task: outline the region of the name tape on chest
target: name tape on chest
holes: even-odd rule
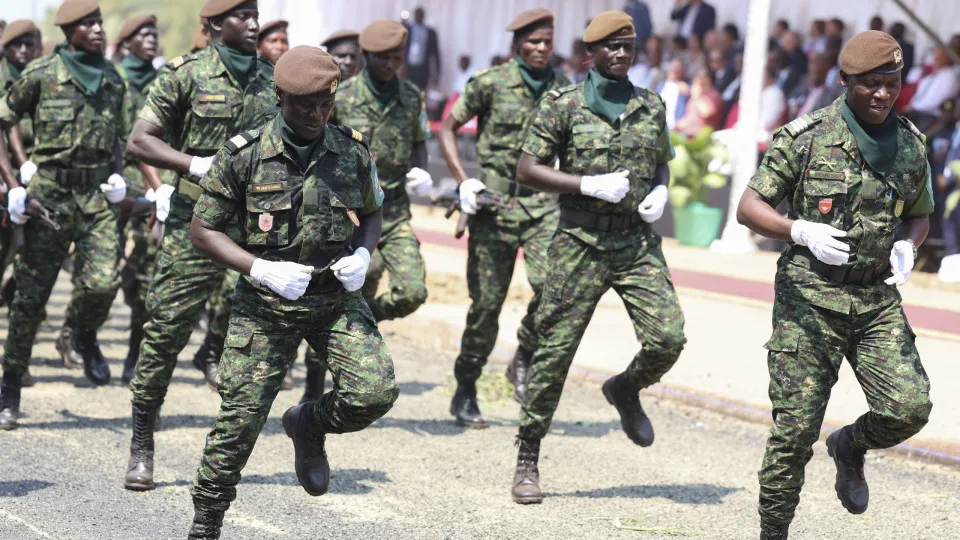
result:
[[[283,192],[283,184],[279,183],[270,183],[268,184],[255,184],[251,186],[251,191],[254,193],[264,193]]]
[[[199,103],[226,103],[226,96],[223,94],[208,94],[199,96]]]

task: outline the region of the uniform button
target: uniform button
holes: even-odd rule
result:
[[[267,202],[267,203],[264,204],[264,208],[269,209],[272,207],[272,203]]]

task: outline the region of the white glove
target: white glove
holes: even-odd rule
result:
[[[157,189],[155,193],[156,215],[157,220],[163,223],[167,218],[169,214],[171,206],[171,198],[174,191],[173,185],[164,184]]]
[[[350,292],[359,290],[364,285],[366,273],[370,262],[370,254],[366,248],[361,247],[356,249],[353,255],[342,258],[331,266],[336,278],[340,280],[346,290]]]
[[[20,180],[23,185],[27,185],[38,170],[37,165],[29,160],[22,164],[19,170],[20,172]]]
[[[144,193],[144,197],[147,201],[156,203],[157,198],[156,191],[152,188],[148,188],[146,192]]]
[[[407,182],[406,186],[409,191],[416,195],[424,195],[430,191],[433,187],[433,180],[430,174],[426,171],[418,167],[414,167],[406,174]]]
[[[296,300],[304,294],[311,279],[311,273],[315,268],[292,262],[276,262],[257,258],[251,267],[250,276],[258,285],[264,285],[284,298],[291,300]]]
[[[613,203],[617,203],[621,201],[629,191],[629,181],[628,179],[629,171],[618,171],[618,172],[595,176],[582,176],[580,189],[582,194],[609,202]]]
[[[819,261],[829,265],[841,265],[847,263],[849,259],[849,246],[835,238],[846,237],[845,232],[825,224],[814,223],[802,220],[796,220],[791,227],[791,238],[798,245],[807,247]]]
[[[481,181],[471,178],[462,182],[459,187],[460,207],[462,213],[469,215],[475,215],[477,211],[477,193],[486,189],[486,187]]]
[[[893,275],[885,281],[886,284],[898,286],[903,285],[910,277],[915,263],[914,250],[913,244],[904,240],[895,242],[891,252],[890,261]]]
[[[657,185],[645,198],[639,206],[638,211],[642,220],[648,223],[653,223],[662,217],[666,203],[668,199],[668,191],[665,185]]]
[[[114,204],[118,203],[124,199],[126,195],[126,185],[125,181],[121,175],[115,173],[110,176],[105,184],[100,184],[100,188],[109,202]]]
[[[7,195],[7,208],[10,215],[10,219],[16,224],[21,225],[27,222],[29,218],[25,213],[25,209],[26,191],[24,187],[19,186],[9,191]]]
[[[190,162],[189,171],[190,175],[196,178],[203,178],[211,166],[214,158],[213,156],[203,158],[194,156]]]

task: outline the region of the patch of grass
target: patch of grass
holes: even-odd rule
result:
[[[643,526],[642,520],[631,518],[619,518],[614,521],[614,526],[619,529],[637,532],[645,532],[662,534],[670,536],[702,536],[706,534],[702,531],[682,528],[670,527],[655,527]]]

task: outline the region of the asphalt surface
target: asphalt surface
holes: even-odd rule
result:
[[[461,539],[673,538],[679,536],[732,539],[758,538],[756,471],[763,453],[767,428],[672,402],[647,398],[644,402],[657,430],[657,442],[649,449],[636,448],[622,432],[615,411],[605,403],[595,380],[569,380],[550,436],[544,440],[540,469],[546,500],[542,505],[518,506],[510,500],[518,406],[510,399],[502,365],[492,365],[481,383],[482,409],[494,427],[479,432],[457,428],[446,413],[453,388],[451,370],[455,352],[421,345],[409,336],[392,335],[387,324],[383,327],[396,363],[402,395],[389,414],[364,432],[327,438],[333,474],[331,493],[313,499],[298,486],[293,466],[293,448],[280,423],[280,415],[299,399],[303,374],[301,362],[295,370],[297,389],[280,394],[248,465],[224,525],[224,539]],[[129,391],[118,381],[127,340],[128,310],[119,301],[100,338],[117,380],[106,387],[92,388],[81,373],[56,366],[53,344],[67,300],[67,284],[63,278],[48,307],[50,320],[43,325],[32,368],[39,385],[24,391],[22,428],[0,434],[0,539],[185,539],[192,515],[191,486],[204,441],[217,412],[220,397],[207,388],[189,362],[200,335],[183,354],[162,412],[163,430],[156,434],[156,491],[133,493],[122,488],[130,438]],[[846,514],[833,490],[834,469],[821,441],[807,470],[807,484],[791,533],[791,539],[960,539],[960,470],[871,455],[866,469],[872,495],[870,510],[862,517]],[[6,319],[1,319],[0,334],[6,334]]]

